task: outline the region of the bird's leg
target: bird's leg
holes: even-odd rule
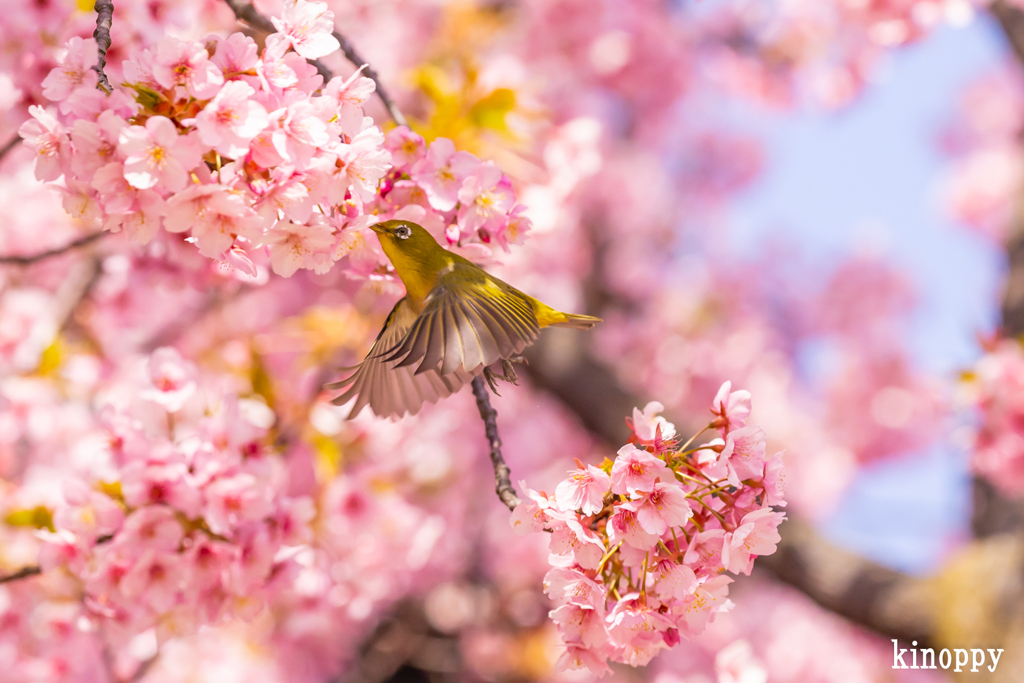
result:
[[[508,382],[513,385],[518,385],[518,375],[514,367],[513,363],[527,363],[526,357],[520,355],[516,355],[505,359],[501,359],[502,373],[499,375],[492,370],[490,366],[484,368],[483,375],[494,394],[500,396],[497,390],[497,380]]]

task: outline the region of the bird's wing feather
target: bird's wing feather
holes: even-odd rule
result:
[[[426,299],[423,310],[401,340],[380,352],[387,362],[395,361],[402,368],[417,365],[416,373],[438,372],[443,379],[459,369],[471,372],[500,360],[520,353],[538,337],[539,326],[531,304],[520,293],[475,266],[456,263],[451,272],[444,274]]]
[[[459,369],[442,378],[435,370],[417,374],[411,367],[397,367],[397,361],[386,359],[382,349],[389,349],[402,342],[413,325],[419,320],[406,299],[401,299],[392,310],[369,352],[352,375],[339,381],[325,385],[326,389],[349,388],[331,402],[338,406],[356,398],[348,417],[353,418],[368,404],[375,415],[386,417],[399,417],[407,413],[416,414],[425,402],[433,403],[456,392],[465,384],[472,380],[473,374]]]

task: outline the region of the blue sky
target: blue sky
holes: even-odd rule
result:
[[[770,235],[802,244],[805,256],[826,262],[854,251],[881,254],[912,276],[921,297],[911,330],[912,351],[923,369],[951,376],[977,358],[976,333],[991,330],[998,323],[998,294],[1003,267],[1003,252],[948,220],[938,192],[949,163],[938,148],[937,138],[944,124],[956,115],[960,92],[974,79],[1002,63],[1006,53],[999,30],[986,16],[963,28],[941,28],[924,42],[896,52],[858,103],[837,113],[808,111],[794,115],[762,115],[757,126],[767,137],[767,172],[737,205],[733,238],[738,249],[753,249]],[[871,467],[863,472],[836,513],[822,526],[835,541],[899,568],[926,572],[966,528],[969,497],[964,454],[948,443],[933,450]]]

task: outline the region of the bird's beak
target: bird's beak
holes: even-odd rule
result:
[[[381,235],[385,233],[386,231],[381,224],[377,223],[370,226],[371,230]]]

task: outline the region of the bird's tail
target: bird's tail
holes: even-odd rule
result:
[[[592,328],[598,323],[604,321],[600,318],[586,315],[568,314],[562,313],[563,319],[556,322],[551,323],[552,326],[583,330],[587,330]]]

